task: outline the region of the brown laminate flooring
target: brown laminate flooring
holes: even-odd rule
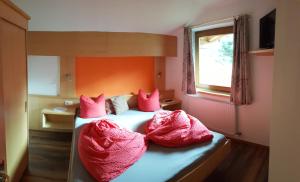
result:
[[[206,182],[268,182],[268,173],[269,153],[269,149],[268,147],[231,139],[232,142],[231,147],[231,151],[221,164],[205,181]]]
[[[65,133],[41,131],[30,131],[29,152],[29,164],[28,168],[21,181],[28,182],[58,182],[67,181],[72,134],[70,133]],[[257,145],[236,140],[232,140],[232,148],[230,153],[220,165],[205,181],[210,182],[259,182],[268,181],[268,165],[269,151],[267,147]]]

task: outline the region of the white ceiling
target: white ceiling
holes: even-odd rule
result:
[[[142,32],[168,34],[183,25],[191,23],[203,10],[208,9],[216,4],[221,5],[232,0],[11,0],[31,16],[31,19],[29,25],[29,30],[36,31],[100,31],[123,32]]]

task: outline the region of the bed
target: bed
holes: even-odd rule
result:
[[[114,182],[141,181],[147,182],[178,181],[200,181],[204,179],[212,172],[230,151],[230,141],[225,138],[223,134],[213,132],[214,137],[212,141],[206,143],[193,145],[189,147],[179,148],[167,148],[151,143],[146,153],[134,164],[130,167],[122,174],[113,180]],[[77,148],[77,142],[81,127],[85,124],[99,118],[84,119],[76,117],[75,122],[75,126],[73,134],[72,148],[71,153],[68,181],[73,182],[89,182],[95,181],[89,174],[83,166],[79,158]],[[119,115],[108,115],[104,117],[112,120],[120,126],[137,132],[144,133],[144,124],[156,113],[152,112],[142,112],[135,110],[129,110]]]

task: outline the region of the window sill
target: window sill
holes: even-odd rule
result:
[[[196,89],[197,93],[196,95],[189,95],[189,96],[202,99],[218,102],[226,103],[229,104],[230,102],[230,93],[214,91],[204,89],[200,89],[198,88]]]
[[[205,94],[210,95],[224,97],[228,98],[230,97],[230,93],[226,92],[216,91],[200,88],[197,88],[196,91],[201,94]]]

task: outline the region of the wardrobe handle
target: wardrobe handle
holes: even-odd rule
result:
[[[27,101],[25,101],[25,112],[27,112],[27,110],[28,106]]]

